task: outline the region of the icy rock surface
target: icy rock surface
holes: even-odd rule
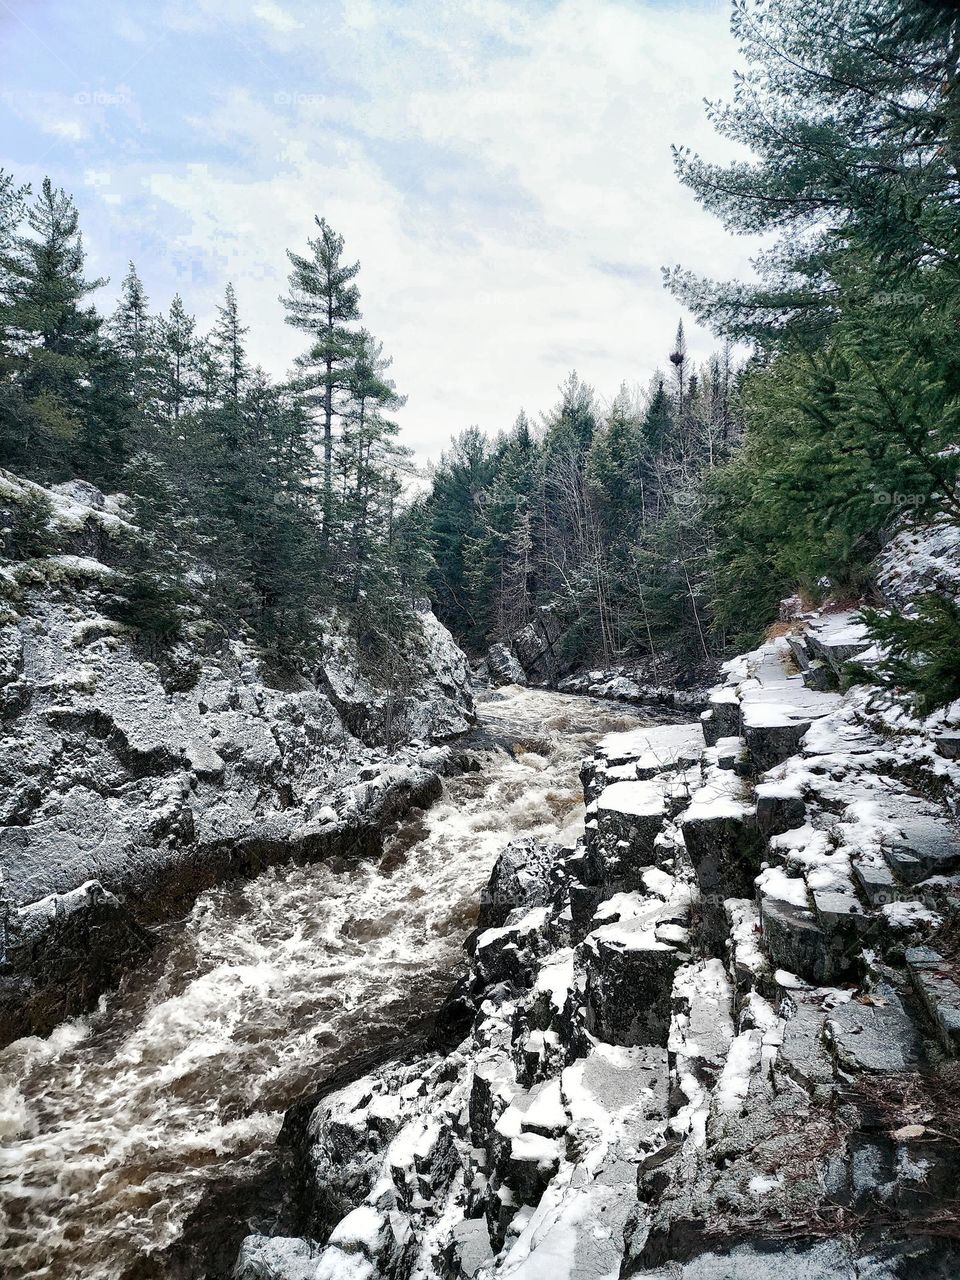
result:
[[[48,1031],[57,1017],[88,1007],[111,975],[145,944],[137,925],[171,914],[213,883],[288,857],[310,858],[375,848],[382,828],[412,805],[425,805],[438,793],[446,756],[431,745],[464,733],[474,721],[469,673],[464,656],[428,608],[419,608],[408,643],[406,684],[390,697],[357,676],[355,653],[331,626],[319,671],[298,676],[273,674],[248,643],[233,640],[213,649],[199,632],[153,662],[128,633],[102,613],[112,540],[125,524],[122,505],[86,484],[71,481],[45,493],[58,541],[70,551],[28,562],[11,562],[4,572],[4,618],[0,633],[0,861],[7,923],[6,964],[0,972],[0,1043],[26,1031]],[[78,887],[95,879],[108,896],[89,903],[67,929],[60,910],[50,917],[46,940],[32,904],[53,894],[62,905]],[[0,472],[0,501],[15,504],[32,485]]]
[[[485,896],[467,984],[459,989],[474,1013],[470,1031],[458,1047],[382,1067],[315,1107],[300,1151],[309,1204],[303,1239],[320,1250],[314,1275],[460,1280],[655,1277],[660,1280],[766,1280],[773,1276],[890,1280],[957,1274],[960,1249],[937,1225],[954,1214],[960,1159],[955,1130],[940,1127],[945,1058],[960,1052],[960,971],[954,942],[960,889],[960,848],[955,818],[960,768],[933,749],[932,732],[857,687],[843,695],[827,686],[865,646],[856,619],[834,616],[729,663],[699,722],[609,735],[581,771],[587,804],[582,837],[573,849],[522,839],[502,853]]]

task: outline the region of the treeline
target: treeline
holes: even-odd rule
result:
[[[213,332],[201,336],[181,299],[155,315],[132,267],[113,316],[93,308],[74,203],[46,181],[36,198],[0,174],[0,464],[47,483],[78,476],[129,495],[138,533],[129,541],[116,611],[157,643],[167,642],[190,616],[252,627],[265,645],[290,653],[309,645],[317,609],[337,608],[374,651],[402,633],[409,603],[427,580],[441,618],[475,652],[519,629],[544,605],[562,622],[571,661],[653,660],[669,672],[695,668],[759,637],[784,595],[800,592],[813,602],[869,599],[871,564],[897,519],[960,521],[960,11],[942,0],[734,0],[733,25],[743,63],[732,102],[708,108],[719,134],[747,148],[751,158],[719,166],[681,149],[675,156],[679,177],[732,233],[764,233],[769,242],[751,282],[715,282],[675,269],[665,275],[677,298],[718,335],[722,354],[694,369],[678,332],[666,370],[640,393],[625,388],[606,406],[572,374],[554,410],[488,441],[476,428],[462,433],[436,468],[429,491],[402,505],[404,459],[392,415],[401,404],[379,343],[361,327],[356,275],[340,237],[320,219],[304,254],[291,253],[286,319],[306,336],[294,376],[278,385],[250,363],[238,301],[228,286]],[[911,617],[868,614],[890,653],[884,677],[932,704],[960,696],[960,613],[955,602],[930,595]],[[42,539],[43,519],[21,521],[23,545]],[[733,369],[730,347],[747,353]]]
[[[242,314],[233,288],[228,284],[211,333],[201,334],[181,297],[175,297],[165,314],[152,312],[145,289],[132,263],[113,314],[103,317],[89,299],[105,282],[87,278],[77,210],[71,198],[46,180],[35,197],[0,173],[0,465],[45,484],[77,478],[125,495],[135,531],[116,552],[122,575],[109,607],[153,645],[169,644],[190,619],[230,632],[244,625],[279,655],[303,654],[315,639],[317,610],[338,610],[367,648],[387,647],[402,635],[412,598],[422,589],[422,559],[415,532],[399,507],[406,458],[392,414],[402,405],[380,343],[361,326],[356,264],[345,257],[343,240],[321,218],[304,254],[290,253],[289,291],[282,300],[288,322],[304,334],[305,348],[289,381],[274,383],[249,357]],[[43,548],[44,513],[22,513],[8,551],[24,556]]]
[[[681,325],[670,355],[671,374],[658,374],[643,394],[624,385],[609,406],[601,408],[592,390],[571,373],[555,408],[534,425],[522,413],[510,431],[489,442],[476,428],[460,434],[435,468],[431,491],[423,506],[434,554],[434,595],[441,618],[476,651],[519,631],[541,606],[549,605],[562,627],[567,660],[609,662],[647,654],[676,666],[697,666],[711,657],[718,643],[707,601],[712,593],[714,534],[702,518],[704,478],[728,459],[740,435],[732,401],[735,379],[728,350],[698,370],[689,361]]]
[[[708,107],[718,133],[748,148],[752,158],[718,166],[681,148],[674,154],[679,177],[732,233],[764,233],[772,239],[751,282],[708,281],[677,268],[665,274],[674,294],[724,341],[742,344],[749,355],[737,376],[706,374],[692,391],[677,380],[658,382],[641,406],[621,397],[600,422],[589,394],[572,384],[532,442],[525,423],[488,449],[472,434],[460,439],[439,469],[430,501],[439,548],[438,595],[446,615],[476,644],[508,631],[533,603],[556,603],[581,631],[584,657],[665,651],[720,654],[754,640],[776,616],[779,598],[798,591],[812,602],[870,599],[872,561],[898,520],[960,520],[960,10],[942,0],[734,0],[732,21],[743,64],[732,102]],[[960,612],[954,602],[930,594],[911,618],[867,611],[877,635],[891,650],[882,676],[932,706],[960,696]],[[663,420],[669,445],[659,461],[656,422]]]
[[[716,283],[676,270],[667,276],[677,295],[720,335],[749,342],[754,353],[740,391],[746,429],[743,446],[712,487],[717,544],[716,619],[731,635],[750,634],[759,619],[770,619],[784,587],[798,587],[813,598],[859,598],[870,591],[870,565],[892,526],[908,512],[919,524],[960,517],[960,9],[944,0],[736,0],[732,23],[745,65],[732,103],[709,108],[719,134],[749,147],[753,159],[719,167],[685,151],[675,154],[679,177],[731,232],[767,232],[775,243],[759,260],[756,283]],[[917,690],[924,708],[960,697],[960,612],[954,602],[932,595],[920,601],[914,618],[867,612],[878,637],[891,648],[883,675],[890,684]]]

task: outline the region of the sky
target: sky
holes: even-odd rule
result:
[[[424,459],[437,456],[454,432],[474,423],[491,433],[508,428],[522,407],[532,418],[556,402],[558,386],[573,368],[608,402],[622,382],[643,385],[666,360],[678,320],[684,317],[691,355],[702,360],[716,344],[661,286],[660,268],[678,263],[719,278],[747,274],[751,244],[726,234],[673,176],[671,142],[723,159],[732,153],[705,120],[704,99],[730,97],[735,59],[725,0],[368,0],[0,0],[0,166],[36,187],[45,175],[75,195],[92,275],[111,278],[98,304],[110,311],[129,259],[135,261],[155,310],[165,310],[176,291],[206,329],[229,280],[237,291],[253,359],[281,378],[305,340],[282,319],[288,247],[302,252],[320,214],[345,237],[347,256],[359,261],[363,322],[385,344],[398,388],[409,397],[400,417],[404,440]]]

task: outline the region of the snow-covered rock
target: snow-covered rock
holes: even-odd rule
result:
[[[28,1031],[45,1031],[64,1015],[86,1009],[144,945],[142,928],[184,907],[201,891],[223,878],[254,873],[271,861],[377,850],[383,828],[412,806],[427,806],[440,790],[438,773],[449,767],[449,752],[432,745],[465,733],[473,722],[469,668],[452,638],[425,606],[419,608],[405,647],[403,683],[385,691],[359,676],[356,654],[332,622],[325,640],[329,661],[319,675],[275,674],[247,639],[235,639],[213,646],[197,627],[162,655],[146,655],[129,632],[102,612],[114,572],[108,562],[114,537],[127,527],[122,502],[77,481],[46,490],[0,471],[0,503],[23,504],[26,496],[45,500],[58,551],[32,560],[6,562],[0,635],[0,870],[9,907],[6,968],[0,969],[0,1042]],[[61,907],[49,920],[32,905],[46,899],[62,904],[91,879],[105,894],[67,928]]]
[[[516,685],[523,686],[528,683],[526,674],[518,659],[510,647],[500,641],[490,646],[486,656],[486,664],[493,685]]]
[[[475,724],[471,676],[466,657],[424,601],[416,609],[413,629],[405,639],[404,652],[396,663],[398,675],[384,688],[362,673],[356,645],[336,619],[329,619],[323,641],[323,655],[318,668],[319,683],[350,732],[369,746],[394,746],[406,742],[434,742],[461,736]]]
[[[914,720],[880,731],[865,691],[836,692],[798,674],[790,646],[778,639],[729,664],[701,723],[609,735],[582,769],[587,806],[583,838],[572,851],[524,839],[504,852],[484,897],[465,991],[475,1012],[472,1027],[460,1045],[381,1067],[322,1102],[314,1112],[305,1154],[315,1207],[310,1239],[327,1241],[318,1275],[385,1275],[400,1280],[640,1276],[759,1280],[775,1275],[906,1280],[916,1274],[949,1275],[960,1267],[957,1241],[925,1228],[951,1212],[960,1163],[955,1127],[938,1128],[937,1062],[960,1051],[960,979],[954,942],[960,892],[957,835],[943,801],[955,794],[958,766],[935,752],[931,733]],[[863,639],[852,623],[835,619],[821,629],[822,661],[835,677]],[[937,778],[938,794],[918,795],[915,779]],[[861,1231],[829,1235],[850,1213]]]

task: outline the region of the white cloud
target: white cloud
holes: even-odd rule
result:
[[[451,432],[474,421],[490,431],[507,426],[522,405],[531,413],[549,406],[571,366],[609,397],[622,380],[645,381],[669,348],[680,309],[659,284],[659,267],[677,261],[712,274],[739,274],[746,269],[745,245],[731,241],[675,180],[668,150],[671,140],[708,148],[715,156],[729,153],[705,125],[701,99],[728,92],[733,53],[723,13],[622,4],[615,0],[567,0],[541,12],[523,3],[473,1],[454,10],[425,3],[381,11],[373,28],[365,0],[348,0],[345,23],[336,34],[339,63],[356,78],[356,92],[303,94],[281,104],[238,90],[192,126],[244,155],[243,164],[172,169],[149,177],[151,195],[177,210],[182,229],[173,248],[180,259],[207,263],[221,281],[233,278],[251,326],[254,354],[278,374],[299,347],[299,337],[284,325],[277,295],[285,286],[285,247],[302,249],[317,211],[346,235],[348,252],[360,260],[365,319],[394,355],[397,384],[410,395],[402,420],[408,440],[424,453],[437,453]],[[327,26],[315,23],[303,32],[301,53],[332,39]],[[690,348],[703,358],[712,341],[694,330]]]
[[[116,27],[117,33],[121,39],[137,45],[143,45],[148,39],[147,33],[143,25],[137,22],[128,14],[121,14],[117,20]]]
[[[275,32],[281,34],[287,34],[302,29],[304,24],[290,15],[279,6],[269,0],[265,0],[265,2],[254,5],[253,14]]]
[[[376,23],[376,14],[372,0],[344,0],[344,21],[346,26],[360,30],[370,30]]]
[[[87,130],[78,121],[59,118],[44,117],[39,120],[40,127],[47,133],[58,138],[70,141],[79,141],[86,137]]]

